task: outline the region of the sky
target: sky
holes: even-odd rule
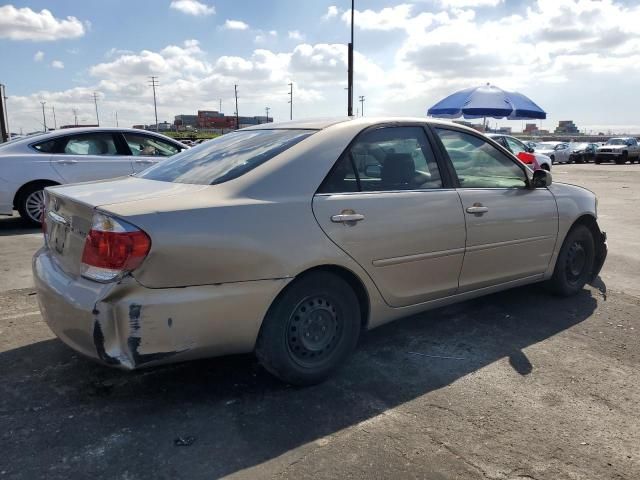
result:
[[[234,112],[234,85],[238,85],[239,115],[264,115],[266,106],[276,121],[289,119],[289,83],[293,83],[293,118],[346,116],[347,54],[350,0],[107,0],[32,0],[0,4],[0,83],[5,84],[11,131],[42,130],[42,100],[48,125],[53,126],[55,110],[57,125],[74,123],[74,108],[81,123],[95,123],[94,91],[97,97],[101,125],[115,125],[116,111],[120,126],[155,123],[149,75],[158,78],[158,120],[172,122],[176,114],[195,114],[198,109],[219,110],[231,116]],[[572,119],[583,131],[640,132],[640,0],[585,0],[355,0],[355,97],[364,96],[364,115],[425,116],[428,108],[445,96],[461,88],[489,83],[526,94],[548,112],[548,119],[537,124],[552,130],[559,120]],[[523,122],[502,121],[498,123],[520,131]]]

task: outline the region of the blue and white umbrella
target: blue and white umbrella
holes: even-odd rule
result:
[[[458,118],[473,119],[489,117],[499,119],[506,118],[511,120],[546,119],[546,112],[530,99],[521,93],[505,91],[495,86],[488,84],[483,86],[470,88],[456,92],[440,101],[428,110],[428,115],[441,118]]]

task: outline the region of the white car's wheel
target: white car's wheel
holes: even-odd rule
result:
[[[22,218],[30,225],[35,226],[40,226],[42,214],[44,207],[44,188],[52,184],[38,183],[24,188],[20,193],[18,197],[16,206]]]

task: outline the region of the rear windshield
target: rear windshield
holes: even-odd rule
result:
[[[234,132],[224,135],[182,152],[138,174],[142,178],[168,182],[211,185],[222,183],[238,177],[257,167],[311,135],[314,131],[304,130],[250,130]]]

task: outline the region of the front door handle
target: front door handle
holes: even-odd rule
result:
[[[472,206],[467,208],[465,212],[472,214],[481,215],[489,211],[488,207],[484,206],[481,203],[477,203]]]
[[[360,221],[364,220],[364,215],[356,213],[352,211],[343,211],[342,213],[335,215],[331,216],[331,221],[335,223],[343,223],[348,225],[352,225]]]
[[[78,162],[77,160],[69,159],[64,159],[60,160],[57,160],[56,163],[61,164],[77,164]]]
[[[146,159],[136,159],[135,162],[141,164],[150,164],[155,163],[154,160]]]

